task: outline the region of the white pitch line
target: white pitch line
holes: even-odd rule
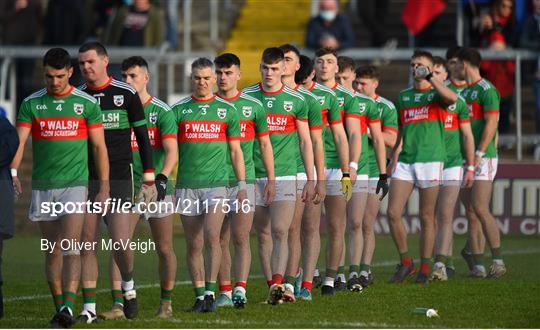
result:
[[[52,296],[49,294],[39,294],[35,295],[4,297],[4,302],[25,301],[39,299],[47,299]],[[525,249],[521,250],[511,250],[503,252],[503,256],[512,255],[535,254],[540,253],[540,249]],[[384,267],[393,266],[397,264],[397,260],[389,260],[385,261],[379,262],[373,264],[374,267]],[[155,288],[161,285],[154,283],[152,284],[147,284],[137,285],[136,288],[139,289]],[[174,283],[177,285],[190,285],[192,281],[178,281]],[[103,293],[110,292],[110,289],[99,289],[95,292],[99,293]],[[259,279],[265,276],[259,275],[254,275],[249,277],[252,279]]]

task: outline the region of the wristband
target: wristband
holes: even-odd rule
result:
[[[486,153],[479,150],[476,150],[475,152],[475,156],[481,157],[482,158],[485,154]]]
[[[468,165],[467,168],[467,172],[474,172],[475,170],[475,169],[474,165]]]
[[[145,172],[147,173],[143,173],[142,179],[143,183],[151,183],[153,184],[155,180],[155,173],[153,172]]]
[[[247,186],[246,181],[238,181],[238,186],[239,190],[247,190]]]
[[[349,168],[353,168],[355,170],[359,169],[358,168],[358,163],[356,162],[350,162],[349,164]]]
[[[10,169],[11,173],[12,178],[13,177],[17,177],[18,174],[17,169],[13,168]]]
[[[433,78],[433,73],[431,72],[429,73],[425,76],[425,78],[428,82],[429,81]]]
[[[380,174],[379,177],[380,180],[386,180],[388,179],[388,175],[386,173],[384,174]]]
[[[350,173],[348,172],[343,172],[342,175],[344,177],[350,177]]]

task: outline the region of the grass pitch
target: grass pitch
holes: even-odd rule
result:
[[[174,317],[169,320],[158,320],[154,318],[159,302],[159,281],[157,271],[157,258],[154,251],[136,255],[135,276],[140,304],[140,312],[137,319],[129,321],[108,321],[86,326],[77,325],[76,328],[315,328],[384,328],[388,327],[411,328],[540,328],[540,237],[503,237],[503,253],[509,274],[498,280],[481,280],[468,278],[466,265],[458,254],[458,248],[464,245],[464,237],[456,237],[455,250],[456,278],[444,283],[391,285],[387,283],[397,262],[397,254],[390,236],[378,236],[373,268],[375,279],[374,285],[360,293],[342,292],[332,297],[320,297],[320,290],[314,290],[314,301],[270,306],[261,303],[266,299],[267,287],[261,275],[254,236],[252,240],[253,260],[251,273],[253,277],[248,283],[248,306],[242,310],[223,308],[212,314],[192,314],[185,311],[192,306],[194,298],[185,263],[185,244],[183,236],[177,236],[174,241],[178,262],[178,284],[175,288],[173,299]],[[1,328],[44,328],[54,313],[54,307],[45,280],[42,254],[37,236],[21,236],[5,242],[3,263],[4,281],[5,317],[0,322]],[[100,252],[100,282],[98,288],[98,313],[111,307],[107,270],[107,254]],[[441,317],[429,319],[422,315],[412,314],[414,307],[428,307],[437,309]],[[418,255],[418,236],[410,236],[410,251]],[[82,297],[76,305],[77,313],[82,306]],[[324,265],[324,252],[318,264]]]

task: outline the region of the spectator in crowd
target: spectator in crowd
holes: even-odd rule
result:
[[[165,13],[166,33],[166,40],[169,42],[171,49],[176,50],[178,45],[178,31],[177,27],[178,21],[178,15],[180,0],[163,0],[164,4]]]
[[[480,29],[482,17],[489,14],[490,6],[493,0],[461,0],[464,16],[464,38],[465,36],[464,44],[472,47],[476,47],[480,46]]]
[[[0,319],[2,319],[4,312],[2,288],[3,283],[2,270],[2,259],[3,241],[13,237],[14,231],[14,200],[15,194],[12,181],[12,175],[10,171],[10,165],[19,145],[19,139],[16,130],[5,117],[0,115],[0,210],[2,210],[0,213]]]
[[[339,13],[339,2],[336,0],[322,0],[320,3],[320,8],[318,16],[311,18],[307,26],[306,41],[307,48],[312,49],[317,49],[326,47],[336,49],[343,49],[352,47],[354,44],[355,36],[351,25],[347,17]]]
[[[359,17],[363,20],[364,24],[370,32],[371,37],[370,44],[371,47],[379,47],[383,46],[388,42],[393,44],[397,43],[396,39],[392,39],[388,40],[386,34],[386,28],[385,21],[388,15],[389,0],[363,0],[357,7]]]
[[[515,18],[513,14],[513,8],[514,2],[511,0],[496,0],[493,4],[492,10],[489,15],[485,15],[482,19],[481,33],[482,37],[481,45],[493,51],[503,51],[514,45],[515,39]],[[515,73],[515,63],[511,60],[489,60],[481,62],[481,70],[485,72],[485,77],[493,83],[499,92],[501,97],[500,104],[499,133],[505,134],[510,132],[510,115],[513,105],[513,96],[515,85],[514,77]]]
[[[89,31],[91,15],[88,14],[85,0],[49,0],[47,7],[47,12],[45,18],[45,34],[43,42],[46,45],[79,45],[83,43],[89,35]]]
[[[163,24],[164,18],[163,13],[160,8],[152,4],[150,0],[134,0],[132,5],[119,8],[107,29],[104,40],[106,44],[116,46],[141,47],[156,47],[162,44],[164,37],[164,29]]]
[[[523,26],[520,38],[520,47],[529,49],[530,50],[538,52],[539,55],[533,71],[535,76],[534,83],[534,90],[536,102],[536,134],[540,134],[540,0],[533,0],[533,13],[526,20]]]
[[[40,34],[43,16],[43,12],[40,0],[4,0],[0,2],[0,24],[1,28],[0,43],[5,45],[20,46],[27,46],[36,45],[40,39]],[[34,89],[32,83],[34,63],[34,59],[15,59],[15,65],[17,76],[17,107],[21,103],[23,98],[30,94]]]

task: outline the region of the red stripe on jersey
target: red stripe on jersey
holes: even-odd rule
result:
[[[178,124],[178,138],[179,142],[223,142],[227,141],[227,137],[226,133],[228,124],[226,122],[214,121],[207,120],[209,121],[183,121]]]
[[[161,136],[162,140],[169,139],[175,139],[176,141],[177,137],[175,134],[174,134],[165,134]]]
[[[471,102],[467,103],[469,114],[470,119],[483,119],[485,114],[497,114],[499,113],[499,109],[495,109],[483,111],[482,106],[478,101],[474,101],[476,102]]]
[[[162,139],[160,131],[158,127],[147,127],[150,144],[153,149],[162,148]],[[131,129],[131,143],[132,151],[136,151],[140,149],[139,148],[133,129]]]
[[[88,137],[87,127],[85,118],[53,117],[48,118],[34,118],[32,126],[32,138],[40,140],[70,140],[87,139]]]
[[[259,137],[267,136],[271,133],[268,131],[264,131],[266,132],[258,132],[255,134]]]
[[[304,122],[308,122],[308,119],[306,118],[297,118],[297,120]]]
[[[32,126],[32,124],[27,122],[23,122],[21,121],[16,123],[16,127],[26,127],[31,128]]]
[[[499,114],[499,110],[498,109],[496,110],[487,110],[483,113],[488,114]]]
[[[309,126],[309,129],[312,130],[318,130],[322,129],[322,126],[320,125],[316,125],[312,126]]]
[[[369,119],[368,122],[368,124],[376,123],[380,123],[380,119]]]
[[[400,111],[400,122],[404,125],[418,123],[426,121],[439,121],[443,119],[447,110],[442,109],[438,104],[434,103],[430,103],[422,106],[416,107],[402,108]]]
[[[382,129],[383,133],[385,131],[389,131],[397,133],[398,131],[398,129],[394,127],[388,126],[383,126]]]
[[[251,120],[241,120],[240,123],[240,128],[241,140],[244,141],[249,141],[254,139],[255,137],[255,126],[253,121]]]
[[[296,117],[292,115],[281,114],[267,113],[266,117],[268,129],[271,134],[286,134],[293,133],[297,130],[295,121]]]
[[[450,131],[455,130],[459,128],[459,118],[457,113],[446,113],[444,125],[445,131]]]
[[[321,113],[322,117],[322,122],[324,126],[328,126],[329,121],[328,120],[328,109],[322,109]]]
[[[227,139],[227,141],[240,141],[243,139],[239,136],[228,136]]]
[[[103,126],[104,125],[100,122],[98,123],[96,123],[87,125],[87,128],[90,129],[102,128]]]
[[[364,115],[363,114],[360,118],[360,130],[362,134],[367,134],[368,128],[368,117]],[[353,117],[352,115],[351,117]]]

